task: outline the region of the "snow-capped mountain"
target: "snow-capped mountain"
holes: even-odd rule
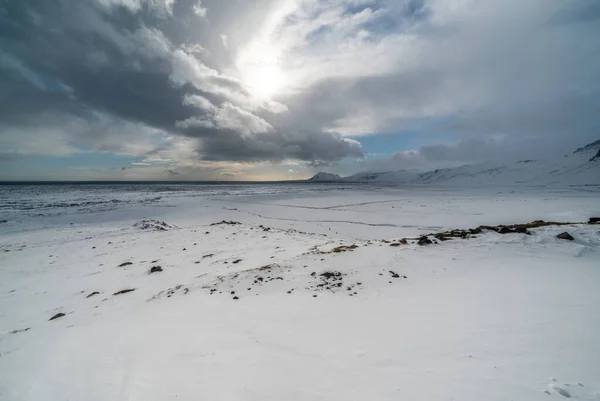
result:
[[[332,174],[324,172],[320,172],[315,175],[315,176],[311,177],[308,181],[330,182],[333,181],[341,181],[345,179],[336,174]]]
[[[538,160],[523,160],[516,162],[494,162],[441,169],[425,172],[420,172],[404,170],[387,172],[363,172],[347,177],[341,177],[334,174],[320,173],[311,178],[309,181],[362,182],[421,184],[449,184],[465,186],[474,185],[493,185],[566,186],[600,186],[600,139],[576,150],[572,154],[557,158]]]

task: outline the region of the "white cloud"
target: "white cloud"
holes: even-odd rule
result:
[[[207,8],[206,8],[202,6],[202,2],[199,0],[193,7],[193,11],[195,14],[196,15],[200,17],[205,18],[207,14]]]

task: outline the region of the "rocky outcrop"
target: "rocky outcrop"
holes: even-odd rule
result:
[[[134,224],[134,227],[143,230],[167,231],[178,227],[175,226],[165,222],[151,219],[144,219]]]
[[[557,238],[566,240],[573,241],[574,239],[568,232],[564,232],[558,235],[557,234]]]

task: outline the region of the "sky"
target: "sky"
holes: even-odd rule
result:
[[[594,0],[61,0],[0,0],[0,180],[279,180],[308,178],[321,170],[346,175],[361,171],[422,170],[509,159],[550,157],[567,153],[600,137],[600,1]]]

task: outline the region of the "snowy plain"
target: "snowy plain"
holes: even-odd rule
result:
[[[566,398],[600,401],[600,225],[586,223],[590,217],[600,216],[600,191],[596,188],[529,189],[509,187],[466,189],[442,187],[339,184],[62,186],[0,187],[0,272],[0,400],[136,400],[560,400]],[[577,224],[534,228],[526,233],[501,234],[488,230],[462,238],[419,246],[417,239],[425,234],[490,225],[525,223],[539,219]],[[162,231],[133,226],[142,219],[157,219],[173,227]],[[572,242],[555,237],[566,230],[575,238]],[[149,274],[152,266],[163,270]]]

